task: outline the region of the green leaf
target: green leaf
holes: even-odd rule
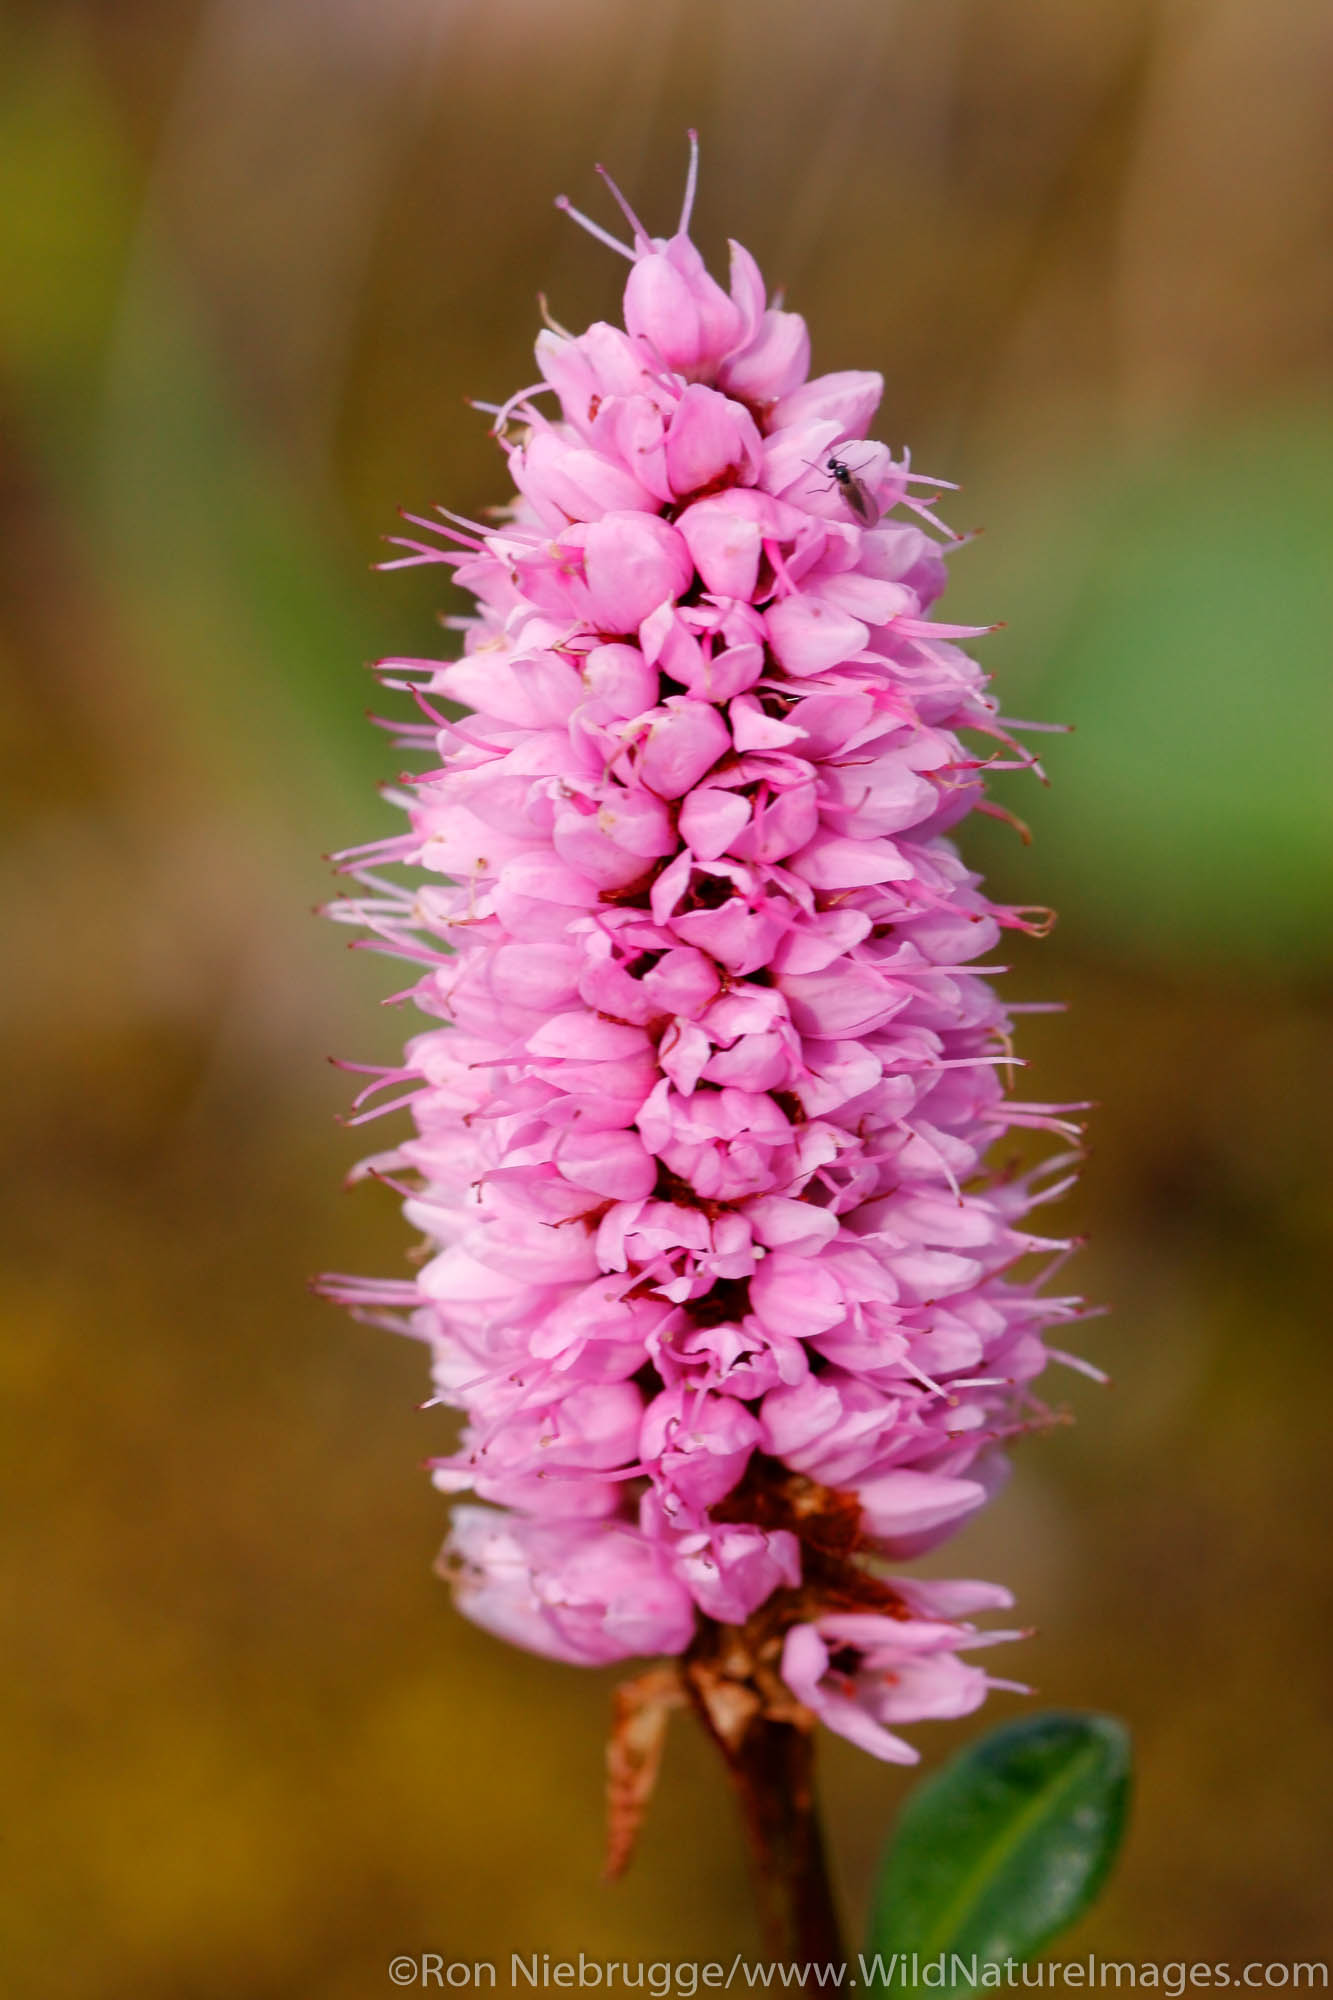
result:
[[[934,1991],[951,1991],[950,1957],[993,1963],[1028,1961],[1091,1906],[1110,1869],[1124,1829],[1130,1782],[1130,1738],[1121,1724],[1108,1717],[1051,1712],[1001,1727],[965,1750],[910,1796],[880,1873],[870,1919],[867,1954],[881,1956],[881,1980],[898,1987],[913,1985],[912,1962],[887,1965],[891,1954],[917,1954],[917,1974],[945,1954],[944,1974]]]
[[[974,581],[960,562],[946,615],[980,623],[999,612],[1010,629],[983,657],[1010,712],[1068,721],[1077,733],[1040,749],[1054,781],[1046,793],[1017,772],[997,782],[995,795],[1032,826],[1036,850],[1030,856],[999,826],[969,830],[963,848],[1004,899],[1055,904],[1062,938],[1118,957],[1124,950],[1181,962],[1327,964],[1333,927],[1333,873],[1327,866],[1333,811],[1326,770],[1328,630],[1333,601],[1326,551],[1333,528],[1333,440],[1325,413],[1293,407],[1163,448],[1149,461],[1053,494],[1023,533],[1038,554],[1020,586],[994,570]],[[1028,660],[1035,652],[1047,662],[1034,681]],[[1003,546],[1023,540],[1011,522]]]

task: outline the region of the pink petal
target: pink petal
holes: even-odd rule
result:
[[[656,710],[639,753],[639,774],[642,782],[661,798],[674,799],[684,796],[731,747],[730,735],[723,717],[710,705],[674,696],[664,709]]]
[[[671,525],[649,514],[609,513],[589,525],[583,540],[587,583],[592,615],[601,631],[608,634],[632,634],[653,609],[682,592],[693,575],[693,564],[684,541]]]
[[[700,860],[714,860],[722,855],[750,818],[750,804],[736,793],[714,786],[695,790],[682,804],[678,821],[681,836]]]
[[[775,656],[787,671],[798,676],[817,674],[863,652],[870,636],[867,627],[859,620],[807,596],[793,595],[774,604],[764,618]]]
[[[695,383],[687,387],[672,418],[666,437],[666,468],[673,492],[681,497],[701,490],[735,467],[753,483],[762,462],[762,443],[750,412],[718,391]]]
[[[817,377],[782,397],[773,414],[773,429],[783,429],[818,421],[836,423],[838,435],[847,438],[864,438],[883,394],[883,377],[877,373],[865,371],[841,371]]]

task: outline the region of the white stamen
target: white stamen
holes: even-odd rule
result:
[[[635,252],[573,206],[567,197],[562,195],[556,198],[554,205],[572,219],[587,232],[606,246],[631,261],[635,261]]]
[[[692,128],[687,132],[690,148],[690,159],[678,233],[683,236],[688,234],[697,189],[699,157],[698,132]]]
[[[1112,1379],[1107,1373],[1085,1359],[1048,1346],[1047,1351],[1050,1358],[1082,1374],[1104,1386],[1108,1386]]]
[[[511,413],[529,397],[544,392],[553,393],[552,385],[544,382],[540,382],[514,392],[504,404],[493,410],[492,435],[499,435]]]

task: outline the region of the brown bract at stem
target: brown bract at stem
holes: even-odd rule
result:
[[[679,1669],[674,1663],[651,1669],[617,1687],[613,1696],[611,1732],[607,1744],[607,1840],[604,1873],[607,1880],[616,1880],[628,1866],[658,1777],[670,1711],[687,1705],[688,1698]]]

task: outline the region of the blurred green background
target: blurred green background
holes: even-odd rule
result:
[[[1008,1496],[935,1566],[1010,1580],[1037,1631],[1019,1666],[1050,1703],[1109,1707],[1132,1722],[1142,1767],[1136,1826],[1115,1885],[1070,1946],[1147,1959],[1327,1958],[1329,1794],[1326,1284],[1315,1251],[1327,1211],[1326,1002],[1329,990],[1328,444],[1327,9],[1317,0],[546,0],[10,0],[0,27],[0,409],[4,422],[0,725],[11,771],[4,808],[7,1432],[4,1990],[74,2000],[366,2000],[397,1951],[502,1958],[511,1950],[694,1960],[758,1947],[722,1774],[682,1723],[638,1863],[614,1890],[598,1882],[602,1736],[610,1681],[512,1653],[455,1620],[430,1567],[444,1515],[417,1464],[440,1440],[419,1354],[306,1298],[312,1269],[398,1270],[407,1238],[388,1194],[339,1190],[360,1145],[332,1122],[347,1094],[326,1054],[383,1059],[410,1022],[375,1003],[402,980],[307,914],[330,886],[320,855],[390,824],[373,788],[399,760],[363,717],[375,653],[434,650],[437,579],[369,572],[398,504],[479,508],[504,497],[501,459],[464,395],[499,400],[530,375],[539,288],[567,325],[614,312],[622,269],[552,210],[556,192],[604,212],[591,164],[604,158],[655,226],[677,213],[687,124],[703,133],[700,237],[715,262],[734,233],[812,322],[818,366],[884,369],[882,434],[963,487],[950,517],[988,532],[957,560],[954,615],[1007,621],[984,649],[1011,712],[1072,720],[1077,734],[1049,740],[1052,790],[1011,789],[1035,847],[989,822],[967,836],[1004,896],[1062,907],[1056,938],[1015,953],[1014,997],[1066,996],[1071,1011],[1025,1024],[1035,1093],[1101,1099],[1087,1179],[1067,1214],[1092,1237],[1079,1277],[1115,1310],[1084,1333],[1113,1390],[1068,1378],[1078,1425],[1025,1448]],[[841,1887],[856,1935],[874,1854],[907,1778],[830,1742],[824,1786]],[[927,1761],[969,1731],[920,1727]]]

